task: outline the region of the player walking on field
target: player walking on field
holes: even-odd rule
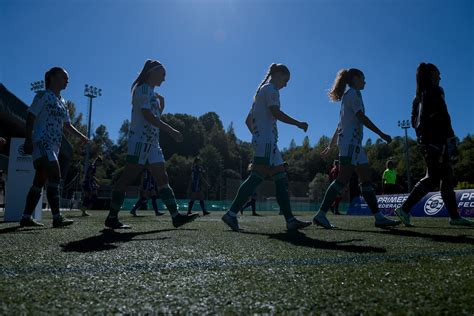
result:
[[[202,191],[203,174],[205,171],[200,164],[201,159],[197,156],[194,160],[193,165],[191,171],[191,196],[190,200],[188,204],[188,214],[192,214],[192,210],[195,200],[199,200],[199,203],[204,216],[209,215],[211,212],[206,211],[204,201],[204,195]]]
[[[98,185],[97,180],[95,176],[96,174],[97,168],[102,162],[102,156],[97,156],[93,162],[88,166],[86,174],[83,183],[83,187],[84,197],[83,202],[81,208],[82,216],[91,216],[86,210],[91,208],[97,199],[98,191],[97,193]]]
[[[362,194],[371,211],[375,218],[375,227],[386,227],[399,225],[401,222],[386,218],[379,210],[375,193],[371,184],[367,156],[362,146],[363,134],[363,129],[364,125],[377,134],[388,143],[391,142],[391,137],[380,130],[365,114],[365,109],[361,93],[365,86],[365,77],[361,70],[352,68],[339,71],[332,88],[329,93],[329,96],[332,101],[341,101],[340,120],[330,143],[328,147],[323,151],[323,155],[326,155],[337,140],[337,144],[339,151],[339,155],[340,171],[336,179],[329,185],[319,210],[313,219],[313,223],[328,229],[335,228],[325,216],[333,203],[341,193],[344,187],[349,181],[351,176],[355,170],[359,177],[361,184],[361,188]],[[347,85],[350,88],[346,91]]]
[[[272,176],[275,184],[277,201],[286,221],[287,229],[294,230],[310,226],[311,222],[300,221],[293,216],[288,191],[287,178],[282,157],[277,145],[278,135],[277,124],[278,120],[306,131],[308,127],[307,123],[296,120],[284,113],[280,108],[279,90],[286,86],[290,78],[290,72],[284,64],[271,64],[264,79],[260,84],[254,97],[254,102],[246,120],[247,126],[252,134],[252,144],[254,149],[253,166],[249,176],[240,186],[236,196],[231,205],[229,211],[225,213],[222,219],[232,230],[239,231],[237,215],[248,199],[265,177]]]
[[[158,200],[156,189],[156,185],[154,181],[152,176],[148,170],[149,169],[144,169],[143,176],[142,187],[140,191],[140,196],[136,203],[130,211],[133,216],[137,216],[136,211],[141,207],[148,204],[147,203],[149,196],[152,201],[152,205],[156,216],[161,216],[165,214],[158,210],[157,198]]]
[[[394,211],[403,222],[405,226],[411,226],[410,212],[413,206],[429,192],[434,190],[440,184],[441,195],[450,216],[449,224],[463,226],[474,226],[474,222],[459,216],[453,185],[453,174],[451,158],[456,153],[456,140],[445,100],[444,90],[438,85],[441,79],[440,72],[436,66],[432,64],[421,63],[417,68],[416,79],[417,84],[415,97],[413,103],[411,120],[416,132],[418,142],[427,167],[426,176],[417,183],[402,206]]]
[[[173,226],[178,227],[194,220],[199,214],[185,215],[178,213],[176,200],[173,191],[169,185],[163,153],[159,145],[159,130],[166,132],[177,142],[181,142],[183,138],[181,133],[164,122],[160,118],[164,108],[164,98],[154,91],[154,87],[160,86],[165,80],[166,71],[163,65],[157,61],[147,60],[141,72],[132,85],[132,111],[128,142],[128,149],[127,164],[113,191],[109,214],[105,221],[105,226],[115,229],[122,228],[130,228],[118,221],[118,214],[123,203],[127,186],[131,183],[143,172],[144,168],[148,168],[153,177],[158,188],[158,193],[171,214]]]
[[[60,194],[59,190],[61,174],[58,158],[64,128],[75,136],[81,138],[84,143],[90,141],[71,124],[67,107],[64,100],[59,93],[67,87],[69,77],[66,71],[59,67],[53,67],[45,75],[45,90],[37,93],[28,112],[26,124],[26,136],[24,147],[25,154],[32,154],[35,173],[32,185],[27,195],[23,216],[20,222],[20,226],[45,226],[30,217],[40,199],[42,189],[47,182],[46,193],[53,217],[53,227],[61,227],[73,224],[73,220],[67,219],[60,214]]]

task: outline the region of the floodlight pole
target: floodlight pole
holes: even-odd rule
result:
[[[34,93],[38,93],[40,91],[44,90],[45,85],[43,80],[39,80],[41,81],[36,81],[30,84],[31,85],[30,90],[34,92]]]
[[[406,168],[407,182],[408,192],[411,192],[411,186],[410,171],[409,156],[408,139],[407,130],[411,127],[410,122],[409,120],[399,120],[398,122],[398,126],[403,129],[404,129],[405,133],[405,152],[406,164]]]
[[[84,95],[89,98],[89,108],[88,119],[87,138],[90,139],[91,129],[92,106],[93,99],[99,96],[101,96],[101,90],[96,87],[89,85],[85,85]],[[89,163],[91,145],[90,142],[87,146],[86,151],[86,155],[84,165],[84,178],[87,174],[87,170]]]

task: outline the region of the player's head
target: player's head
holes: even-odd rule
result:
[[[387,160],[386,164],[386,168],[389,169],[393,169],[395,168],[395,164],[394,164],[393,160]]]
[[[341,100],[345,92],[347,86],[359,90],[363,90],[365,86],[365,77],[362,71],[358,69],[354,68],[348,69],[343,69],[338,72],[335,79],[332,87],[328,93],[330,99],[335,102]]]
[[[63,68],[59,67],[53,67],[46,72],[44,76],[45,86],[46,89],[55,89],[53,90],[59,89],[59,91],[64,89],[67,87],[69,76],[68,78],[68,73]]]
[[[195,157],[194,162],[192,162],[196,165],[200,164],[201,160],[200,157]]]
[[[147,59],[140,73],[133,83],[132,86],[132,92],[135,87],[140,85],[147,82],[150,86],[159,86],[165,81],[166,71],[164,67],[158,60],[153,60]]]
[[[420,63],[417,69],[416,75],[417,91],[417,97],[423,91],[432,87],[438,86],[441,79],[440,72],[437,67],[433,64],[429,63]]]
[[[290,78],[290,72],[286,65],[282,64],[278,64],[272,63],[269,67],[266,74],[264,78],[261,82],[256,92],[255,97],[256,97],[262,86],[270,80],[277,90],[281,89],[286,86]]]
[[[333,165],[335,166],[339,166],[339,159],[338,161],[337,159],[333,161]]]
[[[98,155],[95,160],[95,164],[101,164],[103,160],[102,156],[100,155]]]

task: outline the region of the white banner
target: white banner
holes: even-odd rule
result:
[[[21,219],[24,209],[27,195],[29,190],[32,185],[35,172],[31,155],[25,155],[23,152],[23,148],[24,138],[11,138],[10,147],[10,152],[8,168],[8,177],[6,185],[5,208],[5,221],[18,221]],[[33,216],[36,220],[41,220],[42,201],[43,193],[35,209]]]

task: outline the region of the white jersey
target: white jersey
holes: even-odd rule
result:
[[[276,144],[278,139],[277,121],[270,111],[270,107],[275,106],[280,107],[280,99],[279,92],[272,83],[266,83],[261,88],[256,97],[251,109],[252,127],[252,143],[269,143]]]
[[[28,111],[35,116],[33,127],[32,139],[33,143],[41,143],[42,147],[48,150],[59,151],[62,139],[63,129],[63,125],[66,123],[70,123],[69,113],[65,101],[62,97],[58,97],[50,90],[45,90],[37,93]]]
[[[343,146],[351,144],[356,145],[361,144],[363,137],[363,125],[361,121],[357,118],[356,113],[360,111],[365,112],[362,96],[359,90],[354,89],[350,88],[343,96],[341,105],[338,137],[338,144]]]
[[[156,117],[160,118],[161,114],[159,101],[152,88],[147,84],[143,84],[134,88],[132,99],[132,108],[131,121],[129,133],[129,141],[144,143],[148,144],[159,145],[159,128],[153,125],[145,119],[142,113],[142,109],[149,109]]]

